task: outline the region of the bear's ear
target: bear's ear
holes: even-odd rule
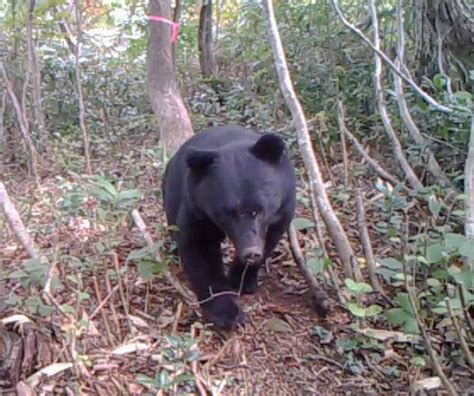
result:
[[[203,170],[212,164],[217,157],[218,153],[214,151],[204,150],[199,150],[191,148],[188,151],[186,158],[186,162],[189,167],[193,170],[199,171]]]
[[[261,160],[269,162],[276,162],[280,159],[283,154],[285,150],[286,146],[283,140],[277,135],[273,133],[267,133],[260,137],[259,139],[250,149],[251,153]]]

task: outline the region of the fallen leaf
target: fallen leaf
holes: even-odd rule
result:
[[[421,390],[431,390],[436,389],[441,387],[442,385],[441,381],[439,377],[431,377],[419,380],[414,383],[414,390],[415,392]]]
[[[142,319],[136,316],[130,315],[128,315],[129,318],[135,327],[142,328],[149,328],[149,325]]]
[[[132,353],[138,351],[142,351],[148,349],[148,345],[143,343],[137,342],[133,343],[132,343],[120,346],[112,351],[113,354],[122,355]]]
[[[28,378],[26,380],[26,384],[33,388],[37,386],[42,376],[51,377],[72,367],[74,365],[71,363],[55,363],[43,368]]]
[[[421,340],[420,336],[408,334],[402,332],[396,331],[383,330],[377,329],[366,328],[364,329],[358,329],[357,331],[362,334],[368,337],[376,339],[381,341],[385,341],[389,340],[403,343],[417,341]]]
[[[266,323],[266,328],[274,332],[287,333],[291,332],[292,330],[291,326],[285,321],[281,319],[277,318],[271,318],[273,319],[269,319]]]

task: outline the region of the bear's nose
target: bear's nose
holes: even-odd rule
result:
[[[245,262],[251,264],[255,264],[262,259],[263,254],[261,249],[257,247],[250,247],[245,249],[244,249],[242,253],[242,257]]]

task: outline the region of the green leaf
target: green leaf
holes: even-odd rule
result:
[[[396,299],[400,305],[403,310],[408,313],[412,315],[414,314],[410,301],[408,293],[398,293]]]
[[[159,262],[152,260],[143,260],[139,262],[137,267],[139,275],[145,280],[149,280],[156,274],[162,273],[166,268],[167,267],[165,262]]]
[[[24,278],[30,276],[26,272],[20,269],[19,270],[13,271],[9,276],[10,279],[17,279]]]
[[[381,265],[385,267],[389,268],[393,270],[402,270],[403,266],[401,262],[400,261],[393,258],[386,258],[384,259],[378,260]]]
[[[305,218],[295,218],[292,222],[295,229],[299,231],[304,230],[310,228],[314,226],[314,223],[309,220]]]
[[[75,308],[68,304],[64,304],[62,305],[61,306],[62,310],[66,313],[70,314],[74,314],[75,312]]]
[[[400,325],[402,324],[411,317],[411,316],[402,309],[400,308],[391,308],[393,309],[388,309],[385,313],[386,316],[389,323],[393,325]]]
[[[443,258],[443,247],[440,243],[436,243],[436,244],[429,245],[427,248],[426,255],[427,263],[430,264],[434,264],[442,262]]]
[[[438,90],[442,90],[443,89],[445,85],[445,81],[444,77],[440,74],[436,74],[433,78],[433,84]]]
[[[139,260],[146,257],[150,257],[151,255],[150,248],[148,246],[135,250],[131,251],[126,259],[130,261]]]
[[[316,276],[324,272],[325,271],[325,267],[326,261],[324,258],[312,258],[307,261],[307,265],[312,275]]]
[[[474,242],[467,237],[461,234],[449,233],[446,236],[446,245],[458,251],[462,255],[470,259],[474,259]]]
[[[424,367],[426,364],[425,359],[419,356],[415,356],[410,359],[410,364],[417,367]]]
[[[358,294],[369,293],[373,291],[372,287],[368,284],[364,282],[356,282],[349,278],[345,278],[345,284],[348,289],[352,292]]]
[[[141,384],[147,386],[152,387],[156,387],[157,384],[155,379],[147,376],[143,374],[138,374],[136,377],[136,381]]]
[[[357,303],[351,302],[350,301],[347,305],[347,306],[349,310],[353,315],[357,317],[364,318],[366,315],[366,310],[364,307],[360,307]]]
[[[438,279],[434,278],[428,278],[426,281],[429,287],[437,288],[441,286],[441,282]]]
[[[381,306],[377,305],[373,304],[375,305],[370,305],[366,310],[365,315],[368,317],[370,317],[378,315],[383,311],[383,308]]]
[[[413,317],[409,317],[411,318],[408,318],[403,327],[404,332],[411,334],[419,334],[419,330],[417,322],[415,318]]]
[[[431,195],[428,200],[428,204],[430,212],[435,216],[438,216],[441,210],[442,206],[442,205],[434,195]]]

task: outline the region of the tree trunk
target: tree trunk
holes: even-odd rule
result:
[[[148,45],[148,90],[152,108],[159,122],[160,136],[166,146],[169,154],[173,154],[183,142],[193,135],[192,125],[183,101],[178,90],[175,71],[173,64],[171,36],[171,26],[164,22],[150,21],[150,33]],[[171,12],[170,0],[150,0],[149,7],[149,15],[170,18]]]
[[[214,61],[212,33],[212,0],[203,0],[203,2],[200,13],[199,27],[198,36],[199,58],[201,70],[203,77],[211,77],[214,73]]]
[[[415,25],[416,57],[418,66],[417,75],[419,79],[424,75],[431,77],[439,72],[437,58],[434,54],[438,54],[438,42],[440,38],[443,42],[443,50],[446,58],[450,55],[454,57],[459,63],[463,65],[464,71],[468,71],[474,68],[474,7],[468,4],[463,0],[415,0]]]

